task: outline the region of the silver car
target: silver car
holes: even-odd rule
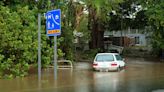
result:
[[[121,66],[122,67],[125,67],[125,63],[123,58],[117,53],[98,53],[95,57],[93,64],[93,69],[96,70],[101,70],[99,71],[103,70],[107,71],[112,70],[116,70],[120,71]]]

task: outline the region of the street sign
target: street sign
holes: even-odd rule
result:
[[[48,36],[57,36],[61,34],[61,10],[59,9],[55,10],[49,11],[46,13],[46,31]]]

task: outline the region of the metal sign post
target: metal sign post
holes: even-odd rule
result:
[[[39,12],[38,17],[38,79],[40,82],[41,78],[41,14]]]
[[[54,78],[57,79],[57,38],[58,37],[54,36]]]
[[[54,36],[54,79],[57,79],[57,36],[61,34],[61,10],[59,9],[55,10],[49,11],[46,13],[46,28],[47,36]]]

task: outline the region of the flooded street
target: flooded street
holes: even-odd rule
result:
[[[42,74],[42,78],[39,82],[37,75],[37,73],[24,78],[18,78],[10,80],[5,79],[1,79],[0,82],[0,92],[164,92],[164,81],[164,63],[156,62],[157,63],[145,61],[144,59],[127,59],[126,61],[127,65],[126,69],[119,72],[100,72],[94,71],[90,68],[91,64],[83,62],[84,63],[76,63],[74,68],[73,70],[69,69],[59,69],[58,72],[58,80],[54,80],[53,69],[47,69],[43,70]]]

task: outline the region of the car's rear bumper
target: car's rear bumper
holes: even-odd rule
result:
[[[98,67],[93,67],[93,69],[97,71],[102,70],[109,70],[107,71],[117,70],[119,68],[117,67],[110,67],[106,68]]]

